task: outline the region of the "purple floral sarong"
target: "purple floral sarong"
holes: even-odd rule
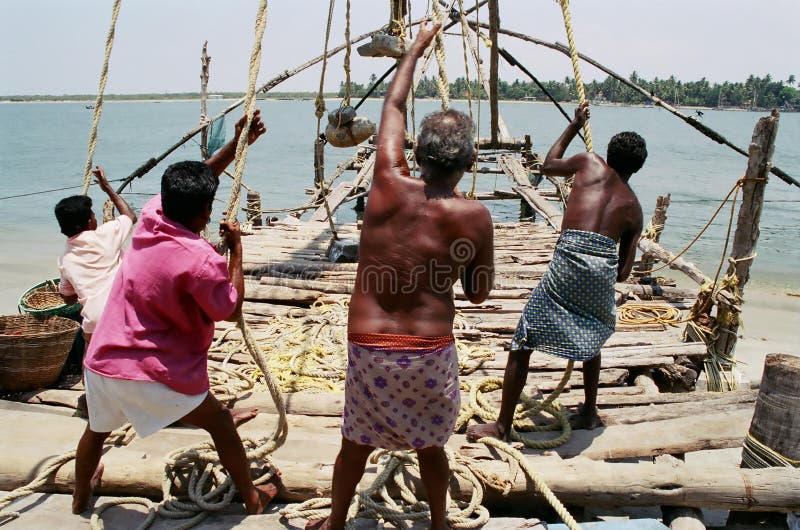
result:
[[[348,366],[346,378],[342,431],[343,436],[354,443],[392,450],[418,449],[444,446],[451,434],[460,408],[457,352],[453,337],[426,337],[374,334],[350,334],[348,338]]]

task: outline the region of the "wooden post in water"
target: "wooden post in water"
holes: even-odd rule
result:
[[[492,44],[490,50],[490,65],[489,88],[491,131],[491,137],[492,143],[497,143],[498,139],[498,122],[499,118],[498,101],[498,69],[499,61],[498,30],[500,26],[499,5],[499,0],[490,0],[488,5],[489,11],[489,24],[490,22],[489,37]]]
[[[201,72],[200,76],[201,84],[200,96],[201,114],[201,122],[207,121],[207,88],[210,71],[210,63],[211,59],[207,53],[207,40],[203,45],[201,59]],[[208,149],[208,127],[204,127],[201,133],[201,144],[200,146],[202,159],[205,160],[209,158]]]
[[[743,197],[739,212],[727,274],[723,279],[722,290],[727,290],[737,301],[741,301],[744,287],[749,279],[750,269],[755,256],[756,247],[760,231],[759,226],[763,205],[765,188],[772,165],[772,158],[779,120],[779,112],[774,109],[770,116],[760,118],[754,130],[749,150],[749,160],[742,191]],[[740,313],[735,307],[719,306],[717,310],[717,337],[714,348],[718,355],[729,356],[735,347],[740,320]]]
[[[648,225],[641,237],[652,241],[658,243],[660,239],[660,236],[663,231],[667,217],[666,213],[670,203],[670,193],[665,196],[657,196],[656,205],[654,212]],[[651,276],[648,271],[654,269],[655,257],[651,254],[643,252],[640,263],[634,270],[634,275],[644,278]]]

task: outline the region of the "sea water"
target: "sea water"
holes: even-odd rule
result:
[[[14,313],[19,296],[29,287],[45,279],[58,276],[56,261],[65,244],[52,211],[59,198],[80,192],[92,114],[83,103],[0,103],[0,198],[73,185],[75,189],[0,200],[0,313]],[[592,110],[591,124],[595,148],[603,156],[609,138],[618,131],[637,130],[647,141],[649,156],[644,168],[630,180],[642,204],[646,224],[658,195],[673,194],[662,245],[676,252],[692,239],[746,168],[747,158],[709,139],[659,108],[595,106]],[[244,183],[261,194],[263,210],[299,206],[309,200],[305,189],[313,186],[313,141],[317,131],[313,100],[268,100],[258,102],[268,133],[249,149]],[[125,177],[150,158],[159,155],[199,122],[198,101],[150,101],[142,102],[105,102],[93,161],[104,168],[109,179]],[[751,285],[795,292],[800,286],[800,189],[792,187],[773,175],[768,183]],[[499,108],[513,137],[531,134],[534,150],[543,156],[568,122],[553,106],[538,103],[502,102]],[[765,113],[703,110],[702,122],[747,150],[756,121]],[[773,163],[800,180],[800,113],[786,113],[781,116]],[[130,186],[124,196],[137,209],[159,189],[160,176],[169,163],[199,157],[199,134]],[[721,257],[730,210],[726,207],[709,230],[684,256],[712,276]],[[486,201],[496,220],[513,220],[520,214],[518,201]],[[509,180],[502,175],[479,175],[477,190],[510,189]],[[326,176],[340,163],[356,151],[326,147]],[[489,108],[485,102],[471,109],[483,136],[488,136]],[[223,176],[213,219],[218,219],[228,197],[230,179]],[[370,100],[358,112],[379,123],[381,101]],[[424,115],[439,108],[438,101],[417,101],[415,111],[417,124]],[[94,185],[90,191],[98,215],[106,196]],[[348,203],[337,212],[337,222],[353,221],[354,215]],[[209,116],[215,116],[232,102],[209,101]],[[241,115],[238,109],[227,116],[227,139],[232,138],[234,121]],[[577,138],[567,154],[579,152],[583,147]],[[459,188],[468,190],[472,179],[468,173]],[[467,111],[467,102],[455,101],[453,107]],[[328,101],[329,108],[336,108],[338,101]],[[351,179],[352,171],[341,177]]]

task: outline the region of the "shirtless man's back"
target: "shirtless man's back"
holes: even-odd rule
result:
[[[431,114],[422,121],[415,151],[422,178],[412,178],[405,157],[405,104],[417,60],[430,43],[439,27],[428,30],[423,25],[414,44],[401,62],[385,99],[378,137],[375,170],[361,234],[358,272],[350,304],[348,331],[348,364],[342,427],[342,447],[334,466],[331,516],[325,521],[310,521],[306,529],[344,529],[347,510],[370,453],[377,447],[393,450],[416,449],[430,508],[432,530],[446,530],[446,502],[450,468],[443,447],[451,434],[459,408],[458,359],[452,332],[454,315],[453,286],[460,279],[467,298],[477,304],[486,299],[494,283],[492,221],[488,210],[476,201],[465,200],[455,188],[465,172],[475,161],[473,122],[462,113],[450,110]]]
[[[488,436],[509,440],[515,406],[525,384],[531,352],[536,350],[583,363],[585,399],[579,420],[589,430],[599,424],[596,402],[601,362],[600,349],[615,328],[614,284],[628,277],[634,262],[636,247],[642,228],[642,208],[628,184],[630,176],[641,168],[647,156],[646,143],[637,133],[622,132],[611,139],[606,160],[594,153],[581,153],[568,158],[563,157],[567,147],[574,138],[589,115],[588,105],[584,103],[575,110],[575,118],[549,150],[542,168],[544,175],[575,176],[562,223],[562,232],[547,271],[532,292],[512,340],[504,380],[502,405],[497,422],[468,427],[468,438],[475,440]]]
[[[366,211],[360,245],[360,258],[355,287],[350,304],[349,333],[382,333],[423,336],[445,336],[451,334],[455,312],[452,287],[460,278],[467,297],[476,302],[485,299],[492,284],[492,222],[488,210],[477,201],[466,200],[453,191],[410,176],[406,165],[390,167],[379,158],[376,162],[376,174]]]

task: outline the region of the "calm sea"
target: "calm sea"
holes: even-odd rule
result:
[[[591,122],[595,144],[603,155],[609,137],[621,130],[636,130],[648,140],[649,157],[643,169],[631,181],[649,218],[657,195],[672,193],[672,204],[662,242],[668,248],[676,251],[682,248],[707,220],[719,201],[746,169],[746,158],[709,140],[664,111],[656,108],[594,107]],[[92,112],[81,103],[0,103],[0,197],[80,184]],[[259,101],[269,133],[249,150],[245,183],[261,192],[264,209],[295,206],[306,202],[305,190],[313,181],[312,144],[316,129],[313,101]],[[53,206],[63,196],[81,192],[77,189],[0,201],[0,266],[0,313],[16,312],[16,300],[29,286],[57,275],[56,259],[64,244],[53,214]],[[111,102],[105,104],[94,161],[104,167],[110,179],[126,176],[147,159],[160,154],[197,123],[200,105],[194,101],[166,102]],[[773,176],[768,184],[757,256],[752,276],[754,284],[788,290],[800,288],[800,191]],[[536,152],[544,154],[567,122],[551,105],[507,102],[499,106],[513,136],[531,134]],[[781,117],[774,163],[796,178],[800,178],[800,114],[787,113]],[[760,113],[704,110],[703,122],[746,149]],[[131,187],[127,199],[137,208],[158,190],[160,175],[170,162],[199,158],[198,142],[190,141]],[[686,257],[712,275],[722,250],[727,220],[727,209]],[[515,201],[487,202],[496,219],[514,219],[520,208]],[[479,176],[478,190],[509,189],[508,180],[503,175]],[[354,151],[326,148],[327,173]],[[369,100],[359,111],[377,123],[382,102]],[[416,120],[439,107],[436,101],[417,102]],[[488,105],[482,105],[480,127],[484,136],[489,122]],[[216,114],[230,103],[225,101],[210,101],[210,114]],[[353,212],[345,205],[336,216],[341,221],[353,220]],[[95,187],[90,190],[98,211],[104,195]],[[220,211],[230,188],[225,182],[218,194]],[[234,119],[227,120],[228,138],[232,137]],[[466,102],[455,102],[454,107],[466,110]]]

